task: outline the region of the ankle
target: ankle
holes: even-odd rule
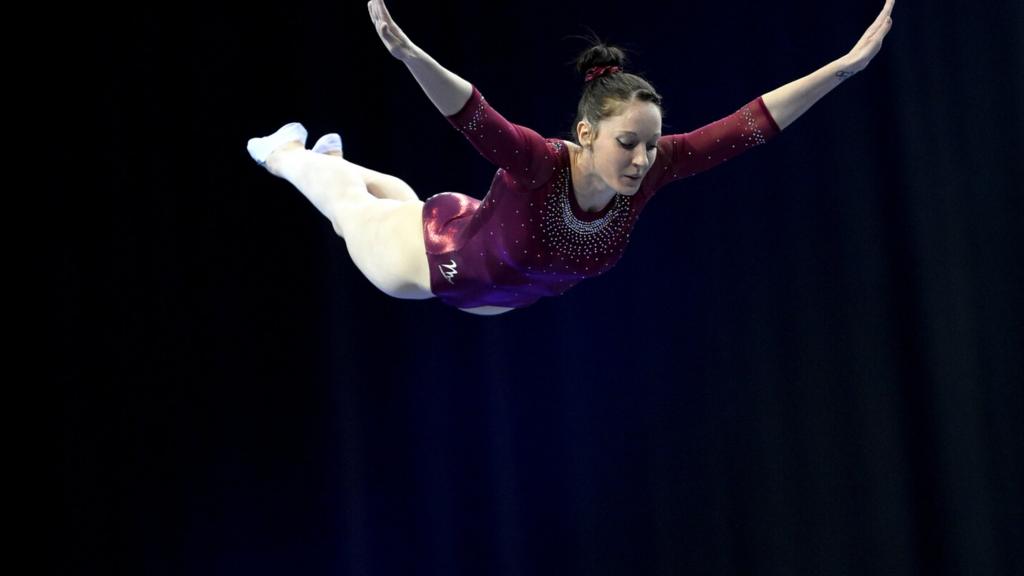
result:
[[[271,152],[266,159],[266,168],[272,173],[277,173],[280,167],[281,162],[283,158],[288,156],[290,152],[298,150],[304,150],[304,145],[298,141],[292,141],[283,144]]]

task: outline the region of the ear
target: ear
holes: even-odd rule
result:
[[[581,120],[577,126],[577,135],[580,145],[584,147],[590,147],[592,136],[590,123],[586,120]]]

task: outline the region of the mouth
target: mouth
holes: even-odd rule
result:
[[[624,178],[632,182],[637,183],[641,180],[641,176],[637,175],[638,176],[624,175],[623,176]]]

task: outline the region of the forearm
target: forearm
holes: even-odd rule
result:
[[[854,74],[842,59],[838,59],[808,75],[762,95],[763,101],[780,129],[784,129],[804,113],[814,104],[833,89]]]
[[[443,67],[430,56],[422,50],[417,48],[410,57],[403,59],[403,61],[432,102],[444,116],[452,116],[461,110],[472,96],[472,85],[468,82]]]

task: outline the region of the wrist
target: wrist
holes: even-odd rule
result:
[[[419,47],[411,43],[410,47],[404,50],[399,57],[402,62],[407,63],[422,60],[425,54]]]
[[[832,67],[832,75],[837,77],[846,78],[851,76],[862,70],[863,66],[858,64],[858,63],[851,55],[847,54],[842,57],[835,60],[829,65]]]

